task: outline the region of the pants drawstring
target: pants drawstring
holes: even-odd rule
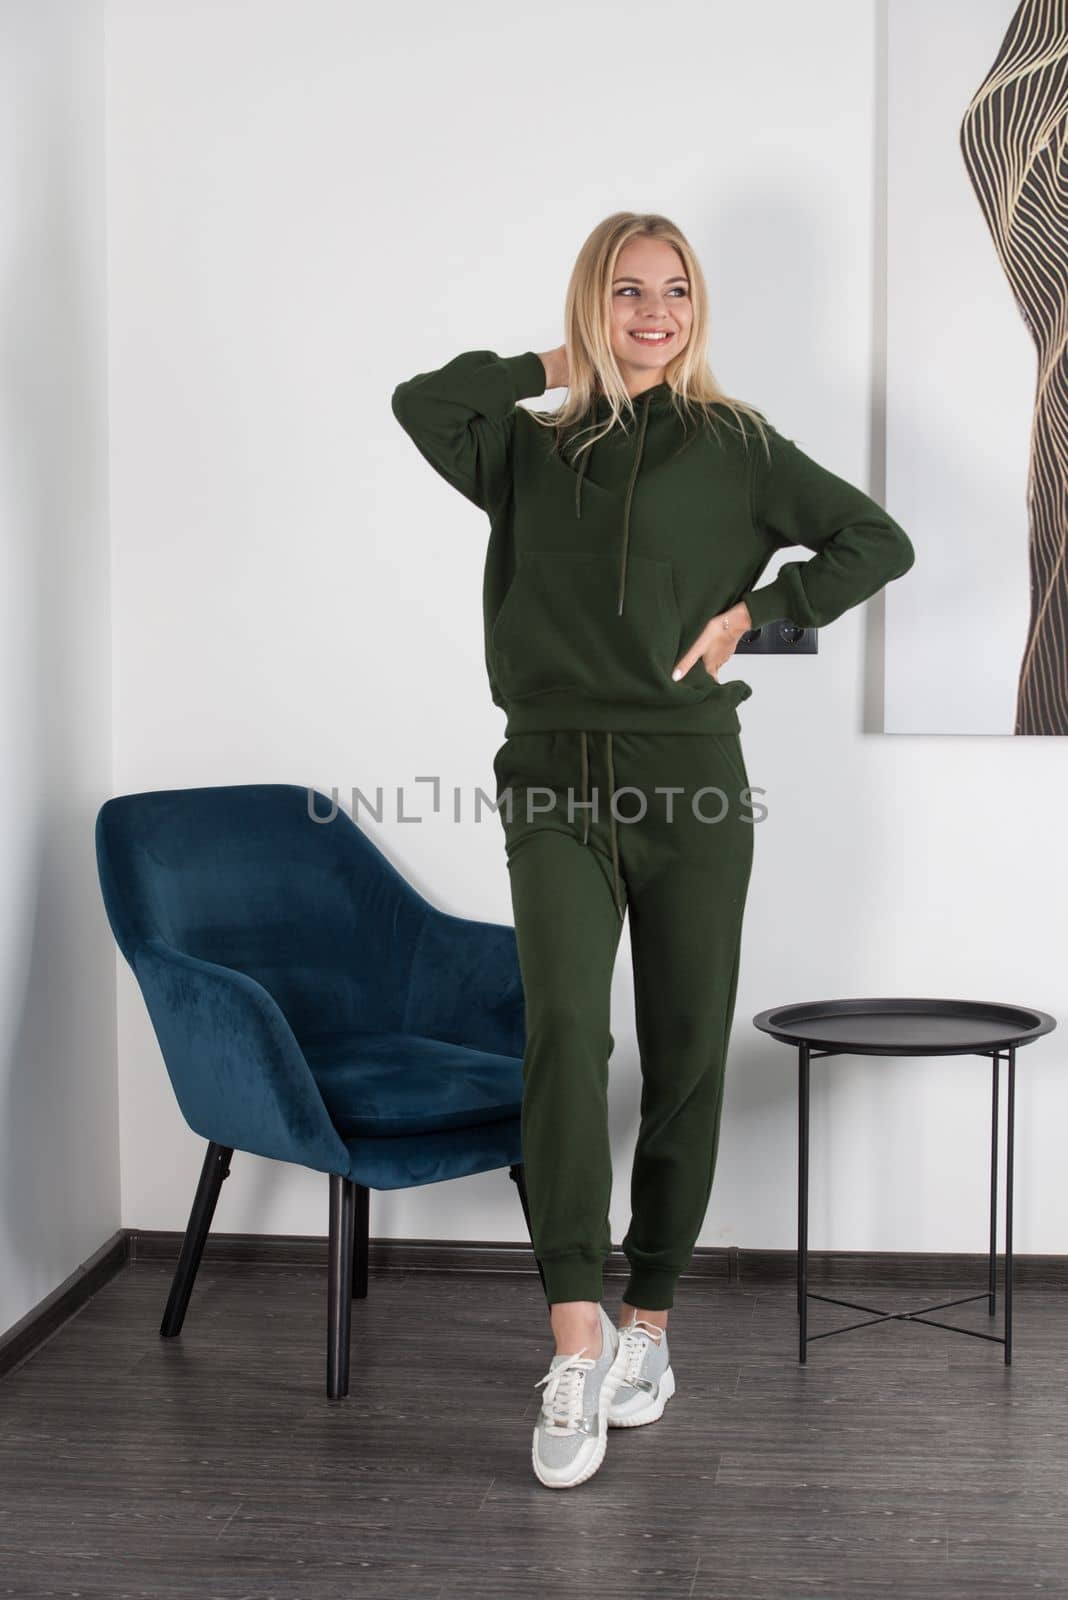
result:
[[[614,786],[614,774],[612,750],[612,732],[606,731],[606,758],[609,793],[609,825],[613,878],[613,891],[616,908],[621,921],[625,914],[622,901],[617,830],[613,804]],[[588,805],[589,771],[587,732],[583,729],[580,734],[581,748],[581,782],[583,809],[583,829],[582,844],[589,845],[589,809]]]
[[[609,816],[614,892],[617,910],[621,920],[624,915],[620,885],[620,873],[616,823],[613,800],[615,789],[612,750],[612,734],[609,730],[607,734],[606,756],[608,772],[609,800]]]

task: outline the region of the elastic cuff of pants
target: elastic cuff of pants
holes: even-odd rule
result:
[[[603,1262],[595,1258],[579,1255],[571,1255],[547,1259],[539,1258],[545,1280],[547,1300],[550,1305],[564,1301],[591,1301],[599,1304],[603,1295]]]
[[[621,1298],[628,1304],[638,1309],[651,1310],[667,1310],[673,1306],[674,1292],[678,1274],[674,1271],[632,1267]]]

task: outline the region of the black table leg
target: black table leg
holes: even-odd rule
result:
[[[799,1326],[799,1361],[805,1364],[807,1357],[807,1259],[809,1164],[809,1082],[810,1076],[809,1045],[802,1041],[799,1045],[799,1068],[798,1179],[798,1279],[797,1283]]]
[[[998,1189],[998,1130],[999,1108],[999,1074],[1000,1052],[995,1050],[992,1055],[991,1151],[990,1156],[990,1227],[988,1286],[988,1315],[995,1316],[996,1300],[997,1205]]]
[[[798,1213],[797,1298],[800,1330],[798,1359],[805,1364],[807,1347],[807,1302],[810,1297],[873,1314],[872,1322],[895,1320],[927,1323],[953,1332],[1003,1343],[1005,1365],[1012,1361],[1013,1215],[1016,1045],[1006,1047],[1008,1086],[1007,1091],[1004,1316],[1004,1337],[943,1323],[929,1315],[929,1311],[987,1298],[989,1315],[994,1315],[996,1298],[998,1147],[1000,1050],[991,1051],[992,1061],[988,1290],[925,1309],[891,1313],[859,1303],[819,1294],[810,1296],[807,1287],[809,1158],[810,1044],[799,1041],[798,1102]],[[816,1334],[816,1340],[872,1324],[868,1321]],[[818,1050],[817,1055],[837,1054]]]
[[[1004,1364],[1011,1364],[1012,1344],[1013,1231],[1014,1132],[1015,1108],[1015,1064],[1016,1046],[1012,1045],[1008,1050],[1007,1128],[1006,1133],[1006,1221],[1004,1294],[1005,1298],[1004,1343]]]

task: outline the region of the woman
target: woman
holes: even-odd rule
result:
[[[592,1476],[604,1458],[607,1428],[655,1421],[675,1388],[665,1331],[677,1279],[690,1260],[712,1185],[754,834],[737,709],[750,685],[717,677],[747,630],[779,618],[821,628],[910,568],[915,556],[907,534],[865,493],[818,465],[749,405],[723,394],[707,365],[708,300],[692,247],[664,216],[621,212],[604,219],[582,246],[565,304],[566,344],[543,354],[471,351],[397,386],[392,411],[431,466],[490,517],[483,590],[485,656],[492,698],[507,714],[504,742],[494,757],[526,1007],[522,1144],[534,1247],[545,1278],[556,1345],[532,1442],[535,1475],[549,1487],[567,1488]],[[630,1268],[618,1331],[601,1306],[612,1176],[607,1117],[610,988],[622,919],[629,912],[642,1083],[641,1114],[631,1178],[632,1221],[621,1244]],[[773,551],[794,543],[816,551],[755,589]],[[556,413],[533,412],[518,401],[566,386],[568,397]]]

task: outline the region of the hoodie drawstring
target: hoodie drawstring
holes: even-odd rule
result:
[[[623,512],[618,601],[617,615],[623,614],[629,539],[630,508],[635,483],[641,463],[649,410],[649,404],[647,396],[642,404],[638,436],[627,484]],[[593,445],[581,453],[576,475],[575,506],[576,517],[580,520],[583,482]]]
[[[624,606],[632,497],[642,458],[649,412],[649,399],[647,395],[642,402],[638,435],[627,483],[623,511],[617,615],[622,615]],[[625,914],[622,900],[617,830],[613,804],[614,778],[611,731],[606,731],[606,761],[609,790],[609,824],[615,905],[621,921]],[[581,747],[581,780],[583,820],[582,844],[589,845],[589,761],[587,732],[583,729],[580,733]],[[575,504],[576,518],[581,518],[582,494],[584,478],[592,451],[592,445],[581,453],[576,473]]]
[[[609,824],[613,879],[613,890],[617,913],[622,921],[625,915],[621,892],[618,844],[613,802],[614,788],[614,772],[612,750],[612,732],[606,731],[606,760],[608,775],[609,799]],[[588,788],[589,768],[587,732],[583,729],[580,733],[581,749],[581,779],[583,822],[582,844],[589,845],[589,819]]]
[[[618,610],[620,616],[623,612],[627,556],[629,540],[629,524],[631,499],[642,456],[649,407],[647,398],[643,406],[638,437],[627,488],[624,508],[622,548],[621,553]]]
[[[576,501],[575,506],[576,518],[581,519],[581,504],[583,480],[588,464],[589,457],[592,452],[592,444],[581,455],[576,476]]]

